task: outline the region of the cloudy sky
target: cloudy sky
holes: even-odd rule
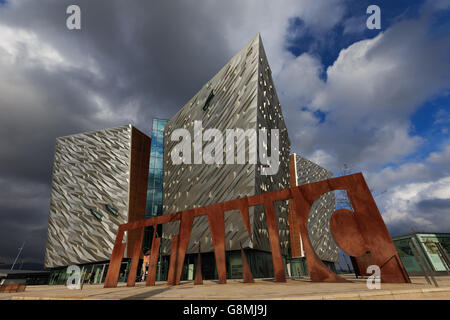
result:
[[[43,263],[49,206],[52,163],[56,137],[131,123],[141,130],[150,134],[152,118],[170,118],[237,52],[260,31],[289,130],[293,151],[319,163],[339,175],[345,163],[354,171],[362,171],[374,193],[379,208],[392,235],[416,231],[450,232],[450,0],[349,1],[327,0],[266,1],[258,0],[196,1],[0,0],[0,161],[0,260],[7,263],[13,260],[22,241],[26,240],[23,256],[25,262]],[[66,9],[71,3],[81,6],[82,28],[79,32],[66,29]],[[372,3],[381,7],[381,30],[366,29],[366,9]]]

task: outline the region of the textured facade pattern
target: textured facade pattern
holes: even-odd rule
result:
[[[146,147],[141,144],[147,144],[149,150],[150,139],[129,125],[110,129],[61,137],[56,140],[51,197],[45,260],[45,266],[49,268],[109,260],[113,247],[116,233],[119,225],[144,216],[134,212],[134,218],[130,219],[129,214],[130,199],[136,210],[140,204],[134,198],[130,198],[129,180],[134,180],[140,175],[139,158],[133,164],[131,160],[133,152],[139,157],[139,152],[145,155]],[[132,136],[137,136],[136,142],[132,143]],[[139,196],[140,191],[136,190],[135,195]],[[131,170],[136,173],[131,176]]]
[[[279,167],[278,174],[274,175],[262,175],[258,167],[255,174],[256,178],[256,194],[284,189],[289,187],[289,165],[290,143],[287,130],[282,113],[281,108],[271,74],[271,70],[263,47],[262,41],[259,41],[258,89],[258,104],[257,121],[258,129],[265,128],[279,128]],[[283,255],[287,255],[289,246],[289,228],[288,219],[289,201],[285,200],[274,204],[276,213],[279,232],[281,250]],[[264,210],[263,206],[256,206],[254,214],[255,219],[254,224],[255,229],[253,235],[259,248],[263,250],[270,251],[270,246]],[[270,145],[270,131],[268,131],[269,135],[267,140]],[[269,151],[272,148],[268,147]]]
[[[280,162],[289,157],[290,145],[268,65],[260,37],[259,34],[235,56],[168,122],[165,128],[164,147],[164,192],[163,213],[169,213],[253,195],[270,190],[269,182],[274,182],[273,189],[281,189],[289,186],[289,170],[287,165],[281,165],[276,175],[263,177],[259,174],[260,164],[249,163],[249,144],[245,143],[246,160],[244,164],[183,164],[177,165],[173,164],[170,155],[171,150],[178,142],[171,142],[171,135],[174,130],[180,128],[188,129],[194,141],[194,121],[202,121],[203,130],[214,128],[222,132],[225,141],[226,129],[238,128],[244,130],[265,127],[269,130],[278,128],[282,136],[280,143],[283,149],[280,155]],[[252,242],[238,212],[225,212],[226,250],[240,250],[240,242],[243,247],[270,251],[267,229],[263,215],[263,206],[250,207],[250,219],[253,237]],[[202,252],[209,252],[213,250],[207,217],[198,217],[194,221],[191,237],[187,252],[196,253],[199,240]],[[178,223],[163,225],[162,253],[167,255],[170,249],[171,236],[178,233]],[[286,215],[281,219],[287,220],[287,208],[285,204],[283,210],[276,208],[278,215]],[[287,249],[288,236],[284,230],[280,234],[284,245]],[[226,150],[224,142],[224,160]],[[203,147],[209,143],[205,140]]]
[[[329,192],[320,196],[313,204],[310,211],[308,221],[308,228],[309,238],[316,253],[321,260],[335,262],[338,260],[338,248],[331,234],[330,227],[330,220],[331,216],[335,210],[335,197],[333,192]],[[333,174],[329,171],[310,161],[298,155],[295,155],[296,175],[297,180],[296,185],[298,186],[332,178]]]

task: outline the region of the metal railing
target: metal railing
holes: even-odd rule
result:
[[[438,254],[440,255],[441,260],[442,260],[448,274],[450,275],[450,260],[447,252],[445,248],[438,242],[435,243],[435,244],[438,250]]]
[[[415,238],[411,238],[408,243],[418,264],[422,271],[428,284],[432,284],[430,280],[430,278],[431,278],[435,286],[438,287],[438,285],[433,275],[433,271],[430,266],[426,261],[425,257],[420,249],[416,239]]]

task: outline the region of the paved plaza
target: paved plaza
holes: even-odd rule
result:
[[[17,293],[0,293],[0,299],[23,300],[70,300],[74,299],[93,300],[133,300],[160,299],[169,300],[226,299],[261,300],[268,299],[291,300],[301,300],[346,299],[354,300],[385,299],[394,300],[427,299],[450,299],[450,276],[442,276],[436,277],[439,287],[427,284],[425,277],[411,277],[412,284],[381,284],[381,289],[368,290],[365,279],[356,279],[351,275],[344,276],[353,282],[349,283],[313,283],[308,278],[296,279],[288,279],[286,283],[277,283],[270,279],[256,279],[254,284],[247,284],[239,280],[228,280],[226,285],[213,280],[206,280],[203,285],[194,285],[192,281],[183,281],[179,286],[167,286],[166,282],[158,282],[152,287],[146,287],[144,282],[137,283],[135,287],[126,287],[126,283],[119,283],[118,288],[103,288],[103,285],[84,285],[82,290],[70,290],[64,286],[28,286],[25,292]]]

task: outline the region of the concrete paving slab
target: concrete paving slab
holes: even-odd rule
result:
[[[84,285],[82,290],[70,290],[65,286],[27,286],[26,292],[16,293],[0,293],[0,300],[4,299],[23,300],[30,299],[35,300],[39,299],[44,300],[137,300],[200,300],[204,299],[211,300],[226,300],[230,299],[237,300],[333,300],[387,299],[391,300],[406,299],[450,299],[450,276],[435,277],[440,287],[436,288],[428,284],[423,277],[412,277],[412,284],[381,284],[381,290],[368,290],[365,279],[357,279],[347,276],[351,283],[315,283],[306,278],[298,279],[288,279],[286,283],[278,283],[270,279],[255,279],[255,283],[246,284],[239,280],[228,280],[226,284],[220,284],[212,280],[205,280],[203,285],[194,285],[192,281],[184,281],[178,286],[167,286],[165,282],[158,282],[152,287],[146,287],[144,282],[137,283],[135,287],[126,287],[126,283],[120,283],[117,288],[103,288],[103,285]]]

